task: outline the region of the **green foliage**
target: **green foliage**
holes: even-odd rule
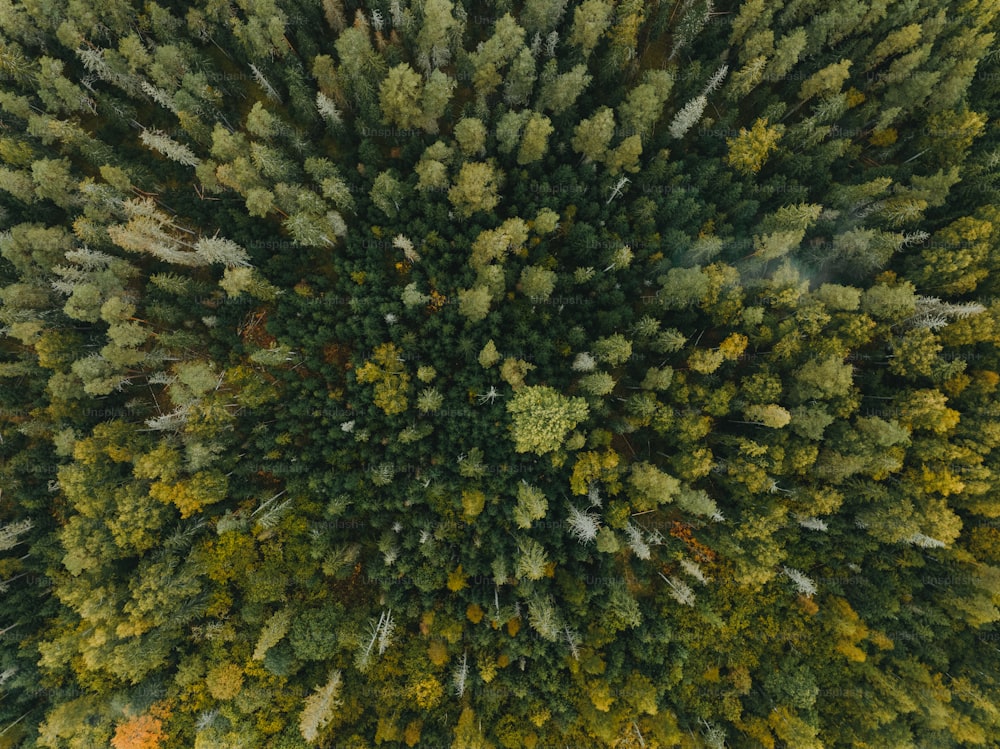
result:
[[[459,291],[459,310],[462,315],[467,318],[469,322],[479,322],[486,318],[489,313],[491,299],[491,295],[489,289],[482,287],[477,287],[470,289],[464,289]]]
[[[998,255],[995,4],[868,3],[551,0],[481,3],[423,2],[32,3],[0,7],[0,433],[0,747],[27,747],[584,746],[986,747],[1000,732],[995,647],[1000,539],[997,529]]]
[[[489,212],[499,204],[498,188],[498,174],[490,164],[481,162],[466,162],[461,167],[448,194],[448,198],[460,216],[467,217],[479,211]]]
[[[680,482],[649,463],[641,462],[632,464],[628,482],[633,491],[631,495],[634,507],[639,511],[643,511],[655,508],[659,505],[671,502],[676,496],[680,489]]]
[[[341,686],[341,671],[334,670],[325,684],[316,687],[315,691],[306,700],[299,721],[299,729],[302,736],[307,742],[314,742],[318,738],[320,730],[326,726],[332,718],[332,712],[340,703],[339,694]]]
[[[464,118],[455,125],[454,135],[463,154],[467,156],[476,156],[484,154],[487,134],[486,127],[481,120],[474,118]]]
[[[488,369],[501,361],[502,357],[499,353],[493,340],[490,339],[480,353],[478,359],[480,364],[484,369]]]
[[[587,417],[588,407],[583,399],[564,396],[549,386],[532,386],[519,389],[506,408],[513,418],[511,429],[517,452],[533,452],[540,455],[558,449],[571,429]]]
[[[602,161],[614,134],[615,122],[613,110],[608,107],[601,107],[592,117],[584,119],[576,126],[571,144],[574,150],[590,161]]]
[[[770,154],[777,149],[783,130],[783,126],[768,127],[767,119],[757,119],[749,131],[743,127],[736,138],[726,139],[729,150],[726,158],[728,164],[738,171],[744,174],[755,174],[760,171]]]
[[[518,484],[517,495],[517,503],[514,508],[513,517],[518,527],[524,529],[530,528],[533,521],[543,519],[546,514],[548,506],[547,500],[543,492],[536,487],[530,486],[523,480]]]
[[[543,267],[533,266],[527,266],[522,270],[520,278],[520,289],[533,303],[546,301],[554,290],[557,277],[556,273]]]
[[[380,103],[384,119],[388,123],[404,128],[408,128],[419,122],[422,114],[419,105],[422,89],[422,78],[405,62],[390,69],[387,76],[380,85]]]
[[[527,122],[523,131],[520,147],[517,154],[517,163],[522,166],[542,159],[546,152],[548,144],[548,138],[554,129],[548,117],[535,114]]]
[[[585,54],[589,54],[596,46],[601,36],[607,29],[610,24],[613,9],[612,5],[601,0],[586,0],[574,10],[573,23],[568,43],[581,47]]]

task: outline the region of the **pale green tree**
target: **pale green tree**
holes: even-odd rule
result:
[[[580,384],[581,389],[592,396],[601,397],[607,395],[613,391],[616,383],[613,377],[608,372],[595,372],[581,377]]]
[[[506,357],[500,367],[500,371],[502,379],[509,384],[515,391],[523,387],[525,383],[525,378],[529,372],[535,369],[535,365],[524,360],[512,357]]]
[[[334,43],[340,62],[339,77],[343,79],[364,107],[373,109],[377,102],[378,93],[375,83],[383,79],[387,71],[386,60],[372,47],[369,28],[362,25],[355,25],[347,28],[339,35]]]
[[[783,36],[775,45],[775,49],[773,57],[768,64],[764,76],[769,80],[779,80],[787,75],[799,60],[802,54],[806,50],[808,43],[808,35],[806,29],[800,27],[791,31]]]
[[[498,191],[499,176],[496,169],[490,164],[485,162],[466,162],[462,166],[448,195],[450,201],[460,216],[468,217],[479,211],[490,212],[500,203]]]
[[[291,609],[283,608],[270,616],[259,634],[252,657],[255,660],[259,661],[263,660],[267,652],[285,637],[287,633],[292,620],[292,613]]]
[[[504,102],[513,107],[520,107],[527,103],[533,90],[537,76],[537,69],[535,56],[529,47],[523,47],[514,59],[507,74],[504,89]]]
[[[526,122],[517,156],[517,164],[525,165],[542,159],[548,147],[548,138],[554,129],[548,117],[536,113]]]
[[[532,628],[544,639],[554,642],[558,640],[563,633],[556,607],[551,597],[545,597],[533,596],[528,603],[528,621]]]
[[[425,388],[419,395],[417,399],[417,408],[422,412],[427,413],[431,413],[438,410],[444,402],[443,395],[435,388]]]
[[[526,529],[530,528],[533,521],[543,519],[546,514],[548,507],[547,498],[542,490],[529,484],[523,480],[518,484],[517,495],[517,502],[513,511],[514,519],[519,528]]]
[[[520,15],[520,20],[529,34],[537,33],[545,35],[557,27],[565,11],[567,0],[526,0]]]
[[[782,125],[768,127],[767,119],[757,118],[750,130],[741,128],[737,137],[727,139],[728,152],[726,156],[726,162],[736,170],[746,175],[755,174],[760,171],[770,154],[775,151],[784,129]]]
[[[640,168],[639,159],[642,153],[642,140],[640,135],[632,134],[623,140],[617,147],[606,154],[605,162],[611,174],[617,174],[622,171],[633,173],[638,172]]]
[[[520,290],[533,302],[543,302],[548,299],[555,287],[557,275],[554,271],[540,266],[525,266],[520,275]]]
[[[673,369],[668,366],[663,366],[658,368],[654,367],[648,369],[646,374],[640,385],[643,389],[654,390],[664,390],[668,388],[673,380]]]
[[[418,191],[442,190],[447,188],[450,184],[447,166],[440,161],[433,159],[429,159],[425,156],[416,164],[415,171],[418,176],[418,181],[416,187]]]
[[[425,68],[437,68],[447,63],[450,57],[451,39],[460,37],[462,24],[455,18],[454,5],[450,0],[428,0],[422,5],[423,17],[417,39],[417,46],[421,61],[426,63]]]
[[[589,55],[597,45],[601,37],[610,26],[613,12],[613,5],[603,0],[586,0],[575,8],[572,27],[569,38],[569,43],[581,48],[585,56]]]
[[[584,398],[564,396],[549,386],[527,386],[518,390],[506,406],[512,417],[511,431],[517,452],[533,452],[540,455],[559,449],[569,432],[588,416],[588,407]]]
[[[795,374],[793,387],[803,400],[810,398],[827,398],[847,395],[853,383],[852,367],[838,356],[830,356],[822,359],[811,359],[801,366]]]
[[[417,282],[412,282],[406,286],[401,294],[401,299],[404,305],[408,308],[412,308],[426,305],[431,299],[431,297],[419,291]]]
[[[390,69],[379,90],[381,111],[385,122],[404,128],[409,128],[418,124],[422,117],[420,102],[423,86],[423,78],[406,63],[402,63]]]
[[[140,134],[140,139],[147,147],[160,153],[169,159],[183,165],[195,167],[199,164],[200,160],[189,147],[174,140],[161,131],[144,129]]]
[[[651,463],[641,461],[631,464],[628,483],[632,490],[630,494],[633,506],[639,511],[654,509],[660,505],[672,502],[679,495],[681,488],[680,482],[675,478],[665,473]]]
[[[269,139],[277,135],[282,128],[280,120],[266,109],[261,101],[257,101],[246,115],[246,128],[251,134],[260,138]]]
[[[673,78],[666,70],[651,70],[646,73],[643,83],[630,90],[624,101],[618,107],[618,118],[624,131],[630,134],[638,134],[644,137],[648,136],[662,113],[664,105],[673,86]]]
[[[600,161],[604,159],[615,131],[615,119],[613,110],[603,105],[589,118],[582,120],[576,127],[570,144],[576,152],[581,154],[585,161]]]
[[[506,13],[494,23],[493,34],[478,47],[477,51],[468,56],[473,66],[473,86],[481,101],[494,92],[503,80],[500,71],[524,46],[525,31],[517,22],[510,13]]]
[[[421,105],[423,116],[421,125],[426,132],[433,134],[438,132],[439,128],[438,121],[446,112],[457,84],[454,78],[439,70],[434,70],[424,84]]]
[[[332,720],[334,710],[340,705],[341,671],[336,669],[331,671],[326,683],[315,688],[314,692],[307,698],[299,719],[299,729],[302,736],[307,742],[314,742],[319,738],[321,730]]]
[[[459,120],[454,129],[454,135],[461,151],[466,156],[477,156],[484,153],[485,149],[487,133],[485,125],[480,119],[467,117]]]
[[[751,404],[744,408],[743,413],[744,417],[750,422],[771,428],[780,429],[790,423],[792,416],[789,411],[777,404]]]
[[[502,357],[498,351],[493,339],[490,339],[479,353],[478,361],[484,369],[488,369],[501,361]]]
[[[458,292],[459,306],[459,312],[470,322],[480,322],[488,315],[491,303],[491,296],[489,289],[480,286],[467,289],[463,289]]]
[[[701,119],[708,102],[706,94],[700,94],[687,102],[676,114],[669,127],[669,132],[673,138],[682,138]]]
[[[559,226],[559,214],[548,208],[543,208],[535,217],[532,228],[538,234],[543,235],[548,234],[556,230]]]
[[[568,71],[560,74],[556,72],[556,61],[552,60],[547,65],[541,76],[543,82],[541,88],[535,108],[540,111],[547,111],[557,115],[561,114],[573,106],[575,102],[592,80],[592,76],[587,71],[587,66],[583,64],[576,65]]]
[[[497,124],[496,131],[498,150],[503,154],[507,154],[513,151],[519,144],[522,130],[533,114],[529,109],[522,111],[510,111],[501,116]]]
[[[78,182],[73,176],[69,159],[43,159],[37,160],[31,164],[31,173],[35,186],[35,192],[38,198],[44,200],[50,200],[57,205],[64,208],[70,207],[76,200],[76,190]]]
[[[406,194],[406,187],[394,174],[388,171],[382,171],[376,177],[369,193],[370,198],[376,207],[391,218],[397,215]]]
[[[632,343],[621,334],[615,334],[595,340],[592,350],[598,360],[615,366],[625,363],[632,356]]]
[[[245,267],[250,265],[249,257],[245,249],[231,240],[215,236],[217,237],[202,237],[194,244],[194,249],[207,263],[224,265],[228,267]]]
[[[548,563],[548,559],[543,548],[539,542],[529,537],[524,537],[519,543],[519,552],[515,565],[515,576],[529,580],[540,580],[545,574],[545,569]]]
[[[817,96],[832,95],[840,92],[843,85],[850,75],[849,70],[852,64],[851,60],[845,58],[836,63],[833,63],[818,71],[802,83],[798,95],[799,99],[805,101]]]

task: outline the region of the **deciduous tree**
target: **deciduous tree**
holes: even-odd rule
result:
[[[558,449],[571,429],[588,416],[588,406],[582,398],[564,396],[549,386],[530,386],[518,390],[506,407],[513,418],[511,429],[517,452],[533,452],[540,455]]]

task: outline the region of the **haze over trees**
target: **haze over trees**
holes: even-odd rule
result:
[[[98,3],[53,1],[0,4],[0,749],[500,747],[991,747],[1000,733],[1000,409],[1000,185],[998,9],[988,2],[723,2],[378,0]]]

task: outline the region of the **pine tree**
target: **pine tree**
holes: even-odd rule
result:
[[[202,162],[188,146],[174,140],[161,131],[144,129],[140,134],[140,140],[148,147],[161,153],[168,158],[182,165],[196,167]]]
[[[570,535],[581,543],[586,544],[595,540],[600,529],[600,524],[597,516],[592,513],[587,513],[580,510],[575,506],[571,504],[569,507],[569,514],[566,521],[569,527],[569,531]]]
[[[822,69],[803,82],[798,94],[800,100],[806,101],[819,95],[829,95],[839,93],[843,84],[848,78],[852,61],[845,58]]]
[[[33,528],[35,524],[29,519],[22,520],[10,523],[0,528],[0,551],[7,551],[26,541],[18,539],[19,537]]]
[[[285,636],[291,623],[291,610],[283,609],[273,613],[264,626],[259,636],[252,656],[253,660],[263,660],[267,652]]]
[[[370,198],[375,206],[390,218],[395,217],[398,213],[405,195],[405,188],[402,182],[389,171],[383,171],[378,174],[369,193]]]
[[[543,519],[547,513],[548,504],[544,492],[523,480],[518,484],[517,495],[518,499],[513,511],[513,517],[517,526],[523,529],[530,528],[533,521]]]
[[[246,267],[250,265],[248,255],[244,249],[230,240],[217,237],[199,239],[194,245],[194,249],[207,263],[222,264],[228,267]]]
[[[507,154],[513,151],[520,141],[521,133],[526,123],[532,114],[528,109],[524,111],[510,111],[501,116],[496,127],[496,136],[498,143],[498,149],[501,154]]]
[[[504,90],[504,101],[512,107],[523,107],[528,102],[535,85],[537,73],[535,56],[528,47],[524,47],[514,59],[507,74]]]
[[[343,115],[334,100],[327,96],[321,91],[317,91],[316,96],[316,106],[319,113],[332,127],[340,127],[343,123]]]
[[[669,127],[669,131],[672,137],[680,139],[700,120],[708,102],[707,98],[704,94],[700,94],[692,99],[680,110],[676,114]]]
[[[665,103],[673,85],[673,78],[665,71],[648,71],[644,78],[644,82],[630,91],[618,109],[618,115],[623,131],[630,135],[635,134],[647,138],[661,115]]]
[[[544,577],[548,560],[543,547],[533,538],[525,537],[519,543],[519,551],[515,567],[515,575],[520,578],[524,578],[528,580],[538,580]]]
[[[333,719],[333,712],[340,704],[341,672],[337,670],[332,670],[328,679],[324,685],[316,687],[313,694],[306,698],[305,704],[299,720],[299,730],[303,738],[309,742],[316,742],[320,735],[320,731]]]
[[[592,396],[601,397],[608,395],[614,390],[616,383],[612,375],[606,372],[597,372],[586,375],[580,379],[580,388]]]
[[[527,0],[519,18],[529,34],[546,34],[556,28],[565,11],[567,0]]]
[[[559,616],[553,601],[549,597],[542,598],[535,596],[528,601],[528,619],[531,626],[543,639],[553,642],[558,640],[561,633]]]
[[[695,601],[695,595],[688,585],[679,578],[675,576],[668,578],[661,573],[657,574],[667,583],[669,595],[682,605],[693,606]]]
[[[417,44],[421,59],[426,61],[426,68],[438,68],[448,63],[450,55],[451,39],[459,37],[461,32],[461,25],[455,16],[455,9],[451,0],[429,0],[423,6],[423,18],[417,38]]]
[[[787,566],[782,566],[782,573],[792,581],[796,588],[800,593],[808,598],[813,596],[817,590],[815,585],[805,574],[798,570]]]

